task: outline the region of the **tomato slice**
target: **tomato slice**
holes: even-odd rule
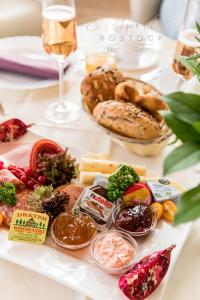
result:
[[[49,153],[50,154],[58,154],[63,152],[64,151],[62,147],[53,141],[48,139],[42,139],[38,141],[33,145],[30,157],[30,166],[31,170],[35,171],[37,168],[37,161],[39,154]]]

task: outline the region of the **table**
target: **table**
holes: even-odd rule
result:
[[[39,300],[54,299],[86,300],[85,297],[53,281],[8,262],[0,260],[0,292],[2,299],[10,300],[15,298],[17,300],[23,300],[27,299],[32,300],[36,298]],[[109,138],[100,132],[92,124],[85,114],[82,114],[81,118],[64,129],[57,129],[50,127],[38,127],[33,130],[55,139],[59,142],[63,142],[63,135],[66,139],[66,142],[71,146],[84,148],[86,151],[109,152],[116,158],[125,157],[129,161],[135,161],[139,164],[145,164],[148,168],[160,173],[162,172],[162,163],[165,156],[170,151],[170,147],[165,150],[159,157],[153,158],[142,158],[126,152],[118,146],[110,142]],[[199,232],[200,221],[196,221],[193,226],[189,237],[179,258],[175,269],[168,285],[165,296],[162,300],[186,300],[191,299],[196,300],[200,299],[199,283],[200,273],[200,262],[199,258],[200,244],[200,230]],[[43,119],[43,113],[47,105],[53,101],[57,96],[58,91],[56,86],[51,88],[39,90],[16,91],[0,90],[0,98],[6,106],[10,116],[18,117],[28,122],[33,122],[50,125]],[[80,101],[80,96],[79,87],[83,73],[75,68],[68,76],[65,87],[66,94],[65,98],[75,101]],[[193,167],[192,169],[173,174],[172,177],[179,180],[189,188],[199,182],[199,174]],[[168,39],[164,39],[163,53],[160,58],[159,65],[166,66],[169,64],[170,58],[174,50],[174,43]],[[91,32],[88,32],[84,26],[79,29],[79,36],[81,48],[90,42],[92,38]],[[164,88],[169,91],[170,80],[167,76]],[[101,143],[96,144],[94,140],[96,134],[98,139],[101,139]],[[84,133],[88,137],[86,145]],[[110,24],[114,20],[105,20]],[[157,85],[160,85],[157,80]]]

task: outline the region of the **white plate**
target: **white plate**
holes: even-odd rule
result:
[[[146,53],[146,54],[141,55],[137,63],[132,63],[131,60],[128,62],[122,59],[118,58],[117,59],[117,64],[120,69],[125,70],[140,70],[154,66],[157,62],[159,57],[159,52],[155,52],[151,54]]]
[[[53,243],[50,237],[48,237],[46,243],[38,246],[30,244],[9,241],[7,240],[8,230],[0,228],[0,257],[43,275],[63,284],[95,300],[126,300],[126,298],[117,287],[118,280],[118,276],[112,276],[107,274],[91,263],[89,256],[89,248],[84,249],[77,251],[72,251],[64,250]],[[161,221],[154,232],[147,237],[138,240],[140,247],[140,257],[158,250],[163,249],[173,244],[177,245],[172,254],[172,259],[169,271],[162,283],[152,295],[147,299],[156,300],[162,300],[166,286],[177,259],[188,236],[190,230],[191,224],[185,224],[177,227],[173,227],[165,222]],[[15,158],[20,154],[24,161],[28,161],[24,154],[28,146],[23,143],[20,147],[20,144],[15,152],[6,154],[8,161],[13,155]],[[70,149],[70,152],[79,159],[86,153],[76,149]],[[36,141],[37,136],[30,135]]]
[[[158,33],[146,27],[146,28],[143,29],[143,33],[141,33],[141,37],[143,35],[151,37],[151,41],[145,45],[141,43],[135,46],[134,47],[134,43],[129,43],[127,47],[128,47],[130,52],[132,48],[133,48],[137,47],[140,54],[140,55],[137,54],[138,57],[136,61],[134,52],[131,56],[126,56],[125,53],[121,53],[124,55],[116,55],[117,59],[117,65],[118,65],[120,69],[131,70],[140,70],[151,67],[152,66],[156,64],[159,58],[162,46],[162,38],[161,34]],[[119,47],[116,43],[113,47]],[[126,59],[123,58],[126,57]]]
[[[50,61],[49,55],[45,53],[44,49],[43,49],[41,37],[33,36],[19,36],[15,37],[11,37],[0,39],[0,47],[1,51],[11,51],[17,55],[17,53],[31,60],[42,60],[46,59]],[[45,88],[51,86],[56,85],[58,81],[51,79],[45,79],[17,74],[0,70],[0,88],[9,89],[19,90],[28,89],[36,89]]]

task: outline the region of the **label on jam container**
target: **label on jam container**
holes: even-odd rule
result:
[[[106,230],[111,226],[112,222],[112,212],[115,206],[112,202],[108,201],[107,199],[93,191],[90,187],[82,193],[74,210],[79,209],[80,209],[80,211],[84,212],[92,216],[96,223],[97,229],[100,231]]]
[[[45,241],[48,225],[49,221],[49,217],[47,214],[27,211],[21,210],[15,210],[12,217],[12,220],[9,232],[8,239],[13,241],[30,242],[28,243],[39,244],[43,244]]]
[[[183,192],[185,192],[184,188],[179,184],[177,182],[171,181],[167,179],[149,179],[151,180],[147,180],[147,184],[149,187],[153,195],[155,201],[162,202],[168,200],[170,200],[177,201],[180,197]]]

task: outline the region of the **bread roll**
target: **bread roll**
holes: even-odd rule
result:
[[[83,96],[85,102],[91,112],[92,112],[95,106],[100,102],[112,99],[114,99],[115,89],[117,85],[121,82],[125,80],[125,79],[121,72],[114,68],[107,68],[101,67],[103,68],[97,68],[96,70],[85,77],[81,84],[81,92]]]
[[[140,108],[129,102],[109,100],[105,102],[99,103],[95,108],[93,112],[93,116],[99,124],[123,136],[145,141],[153,139],[159,137],[161,130],[160,126],[156,119],[151,115]]]
[[[127,101],[137,105],[143,109],[151,113],[153,113],[157,112],[161,110],[167,110],[168,108],[167,104],[161,99],[161,94],[155,89],[151,86],[142,82],[134,80],[130,80],[121,83],[116,87],[115,92],[115,99],[120,101],[121,100]]]
[[[118,85],[115,90],[115,100],[121,101],[121,100],[129,102],[136,103],[140,101],[140,95],[139,91],[134,85],[132,81],[128,80],[128,81],[123,82]]]

